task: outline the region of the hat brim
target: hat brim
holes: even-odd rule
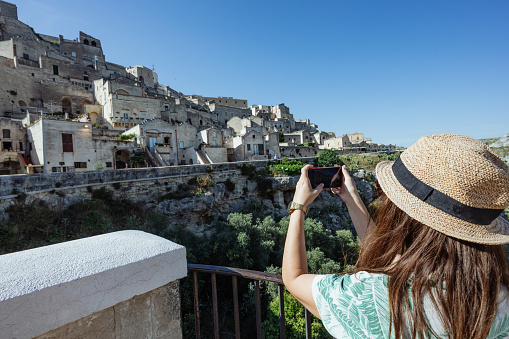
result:
[[[376,176],[382,189],[389,199],[399,208],[405,212],[414,219],[442,233],[455,238],[481,244],[497,245],[509,243],[509,222],[502,217],[497,217],[490,225],[480,225],[471,223],[455,217],[436,208],[421,200],[413,195],[401,185],[394,175],[392,169],[393,161],[385,161],[380,163],[376,167]]]

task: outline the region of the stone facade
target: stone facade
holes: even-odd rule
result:
[[[150,147],[150,140],[158,139],[153,136],[142,136],[144,128],[134,128],[150,120],[158,119],[174,126],[176,149],[172,150],[163,142],[158,142],[147,155],[146,166],[159,166],[204,163],[219,161],[238,161],[276,156],[281,153],[277,133],[285,133],[286,146],[312,142],[319,148],[324,148],[325,140],[334,137],[333,133],[320,132],[317,125],[307,119],[295,120],[288,106],[281,104],[270,106],[257,104],[248,108],[247,100],[230,97],[208,97],[197,95],[185,95],[167,86],[161,85],[154,69],[139,65],[126,67],[106,61],[101,40],[80,31],[79,38],[72,39],[36,33],[31,27],[18,20],[16,5],[0,1],[0,89],[0,115],[21,119],[28,114],[32,116],[44,115],[58,121],[68,119],[76,122],[93,124],[95,128],[114,130],[119,134],[129,130],[143,138],[140,147]],[[106,149],[93,148],[94,152],[103,154],[92,161],[93,156],[87,157],[87,161],[109,164],[109,153],[114,153],[113,168],[123,168],[129,165],[129,157],[133,149],[126,147],[112,151],[107,141],[101,140]],[[48,163],[40,163],[40,150],[45,147],[35,144],[44,140],[36,137],[33,145],[34,155],[26,154],[35,160],[33,165],[47,168]],[[348,135],[351,144],[372,143],[360,133]],[[69,155],[61,154],[59,163],[66,164],[57,167],[71,169],[67,163]],[[210,137],[209,131],[221,134],[222,140]],[[71,127],[67,133],[60,129],[60,134],[72,134],[76,131]],[[27,119],[26,125],[33,125],[33,119]],[[374,148],[361,146],[356,149]],[[250,139],[254,135],[256,143]],[[84,162],[77,158],[76,163]]]
[[[180,314],[179,282],[175,281],[144,294],[135,296],[128,300],[121,302],[116,305],[65,325],[34,338],[39,339],[76,338],[89,339],[104,338],[121,339],[150,337],[151,338],[182,338],[182,334]]]
[[[88,123],[65,121],[46,119],[40,119],[35,123],[28,127],[28,141],[31,146],[31,150],[30,155],[32,164],[37,165],[41,165],[45,173],[52,172],[63,172],[84,171],[93,169],[98,166],[104,168],[124,168],[125,166],[118,166],[116,156],[117,152],[121,150],[126,150],[129,154],[136,149],[135,143],[131,141],[122,141],[117,138],[111,137],[103,137],[100,135],[94,135],[92,126]]]
[[[26,154],[27,142],[27,135],[26,130],[23,126],[21,121],[0,117],[0,124],[1,128],[0,133],[0,175],[13,174],[22,174],[24,170],[24,155]]]

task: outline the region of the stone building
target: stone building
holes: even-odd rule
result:
[[[318,125],[315,124],[310,122],[310,119],[305,119],[301,120],[297,119],[296,121],[295,119],[295,129],[298,130],[304,130],[304,129],[308,130],[312,133],[319,132]]]
[[[143,66],[138,65],[136,66],[126,68],[127,73],[131,74],[140,82],[145,86],[148,87],[157,87],[158,85],[158,77],[156,72],[155,71]]]
[[[13,120],[0,117],[0,162],[0,175],[13,174],[20,174],[24,173],[26,162],[25,158],[27,143],[27,137],[26,130],[23,126],[21,120]]]
[[[327,140],[329,137],[329,133],[318,131],[316,132],[311,134],[312,139],[316,146],[324,145],[326,139]]]
[[[275,155],[280,156],[279,147],[279,138],[278,133],[274,133],[264,134],[255,129],[243,130],[247,132],[244,134],[228,137],[226,139],[226,146],[231,149],[229,161],[244,161],[251,160],[272,159]]]
[[[297,145],[310,142],[315,142],[314,138],[310,134],[309,130],[299,130],[301,131],[296,131],[289,133],[284,133],[284,139],[285,143]]]
[[[238,99],[231,97],[206,97],[194,94],[186,96],[187,99],[196,103],[206,104],[212,101],[219,105],[224,106],[235,108],[247,109],[248,107],[246,99]]]
[[[347,147],[350,147],[351,145],[350,141],[347,135],[341,135],[343,136],[326,139],[324,142],[324,148],[329,149],[335,149],[342,150]]]
[[[43,172],[62,172],[91,170],[101,168],[109,169],[124,168],[128,163],[130,154],[137,148],[134,141],[121,141],[114,135],[105,135],[102,130],[95,131],[89,123],[66,121],[49,119],[44,117],[28,127],[28,141],[30,145],[30,155],[32,164],[41,166]]]
[[[196,127],[185,123],[181,124],[169,123],[159,118],[154,118],[136,125],[122,134],[136,134],[137,147],[146,151],[152,163],[149,165],[156,166],[169,166],[198,163],[198,157],[197,152],[199,140]]]
[[[229,120],[234,117],[245,118],[251,116],[251,111],[247,108],[241,108],[228,106],[217,103],[214,101],[210,101],[212,102],[208,102],[208,107],[212,113],[216,114],[218,122],[226,126]]]

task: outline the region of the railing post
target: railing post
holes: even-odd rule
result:
[[[232,276],[233,293],[234,309],[234,313],[235,331],[235,335],[237,339],[240,339],[240,323],[239,308],[238,293],[237,280],[237,276]]]
[[[256,316],[257,334],[257,338],[260,339],[262,338],[261,317],[261,313],[260,292],[260,284],[259,280],[254,280],[255,288],[255,292],[256,312]]]
[[[195,328],[196,338],[199,339],[201,338],[200,329],[200,322],[199,307],[198,288],[197,271],[193,271],[193,280],[194,300],[194,304],[195,324]]]
[[[218,309],[217,290],[216,273],[211,273],[212,288],[213,306],[214,329],[215,339],[219,339],[219,320]]]
[[[312,339],[311,322],[311,313],[305,307],[305,314],[306,332],[306,339]]]
[[[278,284],[278,291],[279,307],[280,327],[280,337],[281,339],[285,339],[286,337],[285,320],[284,299],[284,285]]]

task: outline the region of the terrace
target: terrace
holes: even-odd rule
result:
[[[282,276],[268,273],[225,267],[187,264],[185,248],[168,240],[140,231],[121,231],[4,255],[0,257],[0,338],[54,338],[69,337],[92,338],[104,337],[121,338],[140,338],[225,337],[219,322],[218,277],[223,275],[221,289],[230,289],[223,281],[231,279],[234,332],[236,338],[246,337],[246,330],[241,328],[238,285],[239,278],[253,280],[256,315],[252,321],[256,330],[256,338],[262,338],[262,328],[260,294],[260,282],[271,282],[277,284],[280,315],[280,338],[286,338]],[[195,333],[183,333],[181,301],[190,299],[194,305]],[[181,295],[181,279],[189,279],[193,287],[193,295]],[[199,291],[198,275],[210,277],[211,289]],[[212,309],[203,307],[199,297],[203,294],[212,294]],[[310,314],[306,311],[306,335],[311,338]],[[213,326],[204,326],[201,322],[205,314],[213,320]]]

